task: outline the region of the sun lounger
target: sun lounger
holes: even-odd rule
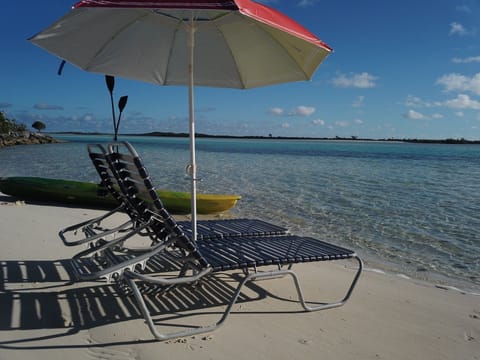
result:
[[[125,259],[125,254],[118,251],[114,242],[102,242],[74,258],[78,271],[83,272],[83,278],[105,278],[110,281],[117,281],[126,284],[132,292],[155,339],[162,340],[202,333],[214,330],[225,322],[243,287],[248,281],[278,278],[289,276],[293,279],[299,300],[305,311],[314,311],[342,306],[350,297],[362,271],[362,262],[355,252],[314,238],[297,236],[286,233],[269,235],[265,234],[254,234],[246,235],[239,233],[221,232],[216,236],[207,236],[195,242],[165,209],[160,204],[154,204],[157,200],[153,194],[155,190],[141,159],[129,143],[109,145],[109,152],[113,155],[111,159],[115,175],[119,177],[131,205],[140,213],[144,207],[150,215],[150,222],[144,221],[150,231],[161,230],[161,236],[164,240],[153,245],[149,250]],[[183,284],[195,284],[201,281],[208,283],[216,278],[207,275],[231,270],[242,276],[235,291],[219,321],[209,326],[195,327],[183,331],[168,333],[159,330],[158,320],[154,320],[139,288],[139,283],[153,284],[165,289]],[[301,289],[299,279],[291,267],[295,264],[310,262],[347,260],[352,259],[359,264],[344,297],[337,301],[326,303],[312,303],[305,300]],[[162,273],[152,273],[145,271],[149,262],[161,262],[168,258],[178,266],[173,270]],[[125,236],[134,237],[136,229]],[[98,259],[94,254],[101,255]]]
[[[110,236],[115,237],[118,233],[129,229],[134,226],[134,222],[138,217],[134,210],[118,188],[119,184],[115,181],[115,177],[111,173],[106,157],[107,156],[106,149],[100,144],[87,145],[89,156],[101,180],[101,185],[105,191],[104,196],[111,195],[118,203],[117,207],[101,216],[78,223],[59,230],[59,235],[63,242],[67,246],[73,246],[93,242],[101,238],[105,239]],[[129,219],[122,224],[107,228],[102,224],[115,213],[124,212],[129,215]],[[77,238],[76,236],[79,232],[84,234],[84,237]]]
[[[105,240],[119,236],[124,232],[151,221],[152,212],[165,210],[163,204],[156,191],[147,195],[150,199],[149,203],[134,198],[129,194],[128,190],[112,169],[113,159],[116,155],[115,151],[108,153],[104,146],[100,144],[90,144],[88,148],[89,157],[101,179],[101,183],[109,194],[118,201],[119,207],[102,216],[70,226],[60,230],[59,235],[66,246],[73,246],[94,242],[100,239]],[[216,220],[198,221],[198,240],[213,237],[251,235],[278,235],[287,233],[287,228],[256,219],[224,219]],[[119,212],[125,212],[130,219],[114,228],[102,226],[103,222],[112,215]],[[145,231],[149,228],[145,226],[139,234],[151,236],[153,241],[157,241],[160,234],[158,229],[154,232]],[[191,234],[191,221],[181,221],[177,223],[187,234]],[[84,237],[76,238],[77,233],[83,233]],[[124,154],[122,159],[126,159],[127,154]]]
[[[156,252],[159,244],[163,242],[168,235],[165,228],[165,221],[156,212],[167,212],[155,190],[148,191],[146,200],[132,195],[124,182],[120,178],[113,165],[117,158],[119,149],[122,144],[118,145],[109,153],[102,144],[88,145],[89,156],[100,177],[102,185],[120,203],[119,207],[103,216],[76,224],[60,230],[59,235],[65,245],[72,246],[86,244],[88,248],[79,252],[73,258],[77,267],[77,278],[83,280],[92,280],[104,277],[110,281],[118,269],[134,267],[139,264],[144,264],[146,259]],[[286,228],[255,219],[223,219],[200,221],[198,225],[199,239],[204,239],[248,235],[279,235],[287,233]],[[108,267],[98,267],[98,261],[106,254],[105,250],[113,248],[129,256],[122,256],[122,262],[117,258],[115,263],[110,262]],[[112,227],[107,226],[101,223],[116,212],[123,212],[128,216],[128,220]],[[181,221],[176,224],[187,234],[191,234],[191,221]],[[131,239],[141,237],[150,240],[139,245],[132,245]],[[132,160],[131,152],[122,154],[123,159]],[[142,169],[144,177],[148,177],[147,169]],[[78,238],[78,233],[83,235]]]

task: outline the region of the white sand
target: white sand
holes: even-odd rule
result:
[[[15,204],[10,197],[0,195],[0,359],[268,359],[480,359],[480,297],[438,288],[432,285],[369,271],[364,272],[350,301],[344,307],[306,314],[299,305],[288,300],[297,296],[289,278],[259,282],[245,289],[245,294],[254,300],[239,303],[223,327],[209,334],[165,342],[155,342],[129,297],[121,296],[113,288],[101,283],[71,283],[65,267],[69,258],[78,250],[64,246],[57,234],[60,228],[94,216],[102,211],[29,204]],[[340,294],[353,274],[352,270],[337,263],[300,264],[294,268],[301,277],[306,296],[321,300]],[[221,308],[210,304],[185,321],[204,323],[217,319]],[[232,285],[228,273],[221,284],[227,288]]]

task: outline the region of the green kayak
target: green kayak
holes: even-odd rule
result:
[[[33,177],[5,177],[0,179],[0,191],[4,194],[17,197],[21,199],[28,200],[51,202],[97,208],[112,208],[118,206],[117,202],[111,195],[107,193],[106,189],[95,183],[56,179]],[[197,194],[197,212],[200,214],[209,214],[223,212],[233,207],[241,197],[237,195],[213,194]],[[170,212],[180,214],[185,214],[190,212],[190,201],[191,197],[190,193],[161,190],[156,190],[165,206]]]

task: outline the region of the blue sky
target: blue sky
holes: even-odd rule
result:
[[[278,85],[248,90],[235,90],[198,87],[195,92],[197,132],[213,134],[242,135],[304,136],[315,137],[355,136],[371,138],[457,138],[480,139],[480,0],[393,1],[375,0],[358,1],[330,0],[270,0],[263,2],[291,16],[335,49],[319,68],[311,81]],[[69,10],[75,1],[63,0],[2,1],[0,73],[0,108],[8,117],[30,126],[36,119],[46,123],[46,131],[112,131],[109,96],[102,75],[88,73],[67,64],[61,77],[56,75],[60,60],[26,41],[29,37],[42,30]],[[164,87],[117,78],[115,96],[129,95],[129,101],[123,116],[120,132],[127,133],[155,131],[188,132],[187,88],[183,87]]]

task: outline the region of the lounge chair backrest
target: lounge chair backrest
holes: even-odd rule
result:
[[[129,215],[132,220],[140,220],[141,218],[143,209],[137,204],[133,204],[130,198],[126,196],[124,186],[114,173],[114,169],[112,169],[110,158],[112,155],[108,153],[104,146],[100,144],[89,144],[87,147],[90,158],[95,168],[101,179],[101,185],[105,187],[112,197],[120,203],[124,205],[125,212]]]
[[[182,229],[165,207],[160,199],[150,176],[142,160],[132,145],[127,142],[109,144],[108,148],[109,156],[108,158],[115,175],[122,185],[122,189],[130,200],[131,204],[142,211],[144,209],[145,213],[155,221],[161,221],[169,237],[174,237],[176,240],[176,245],[194,255],[196,259],[206,266],[206,262],[198,251],[196,244],[184,233]]]
[[[121,204],[123,203],[126,207],[128,207],[127,212],[133,211],[133,208],[128,206],[129,204],[127,199],[124,194],[120,191],[118,182],[112,172],[108,163],[107,158],[108,155],[105,147],[100,144],[89,144],[87,147],[90,158],[101,180],[101,185],[109,192],[111,196]]]
[[[166,238],[166,232],[162,221],[154,220],[151,219],[151,213],[146,205],[127,195],[127,191],[124,184],[117,175],[112,163],[116,158],[116,154],[112,154],[107,152],[104,146],[100,144],[92,144],[88,146],[89,156],[97,171],[101,179],[103,185],[116,200],[123,205],[123,209],[136,225],[140,225],[149,222],[150,227],[147,229],[146,234],[151,237],[154,242],[163,242]]]

